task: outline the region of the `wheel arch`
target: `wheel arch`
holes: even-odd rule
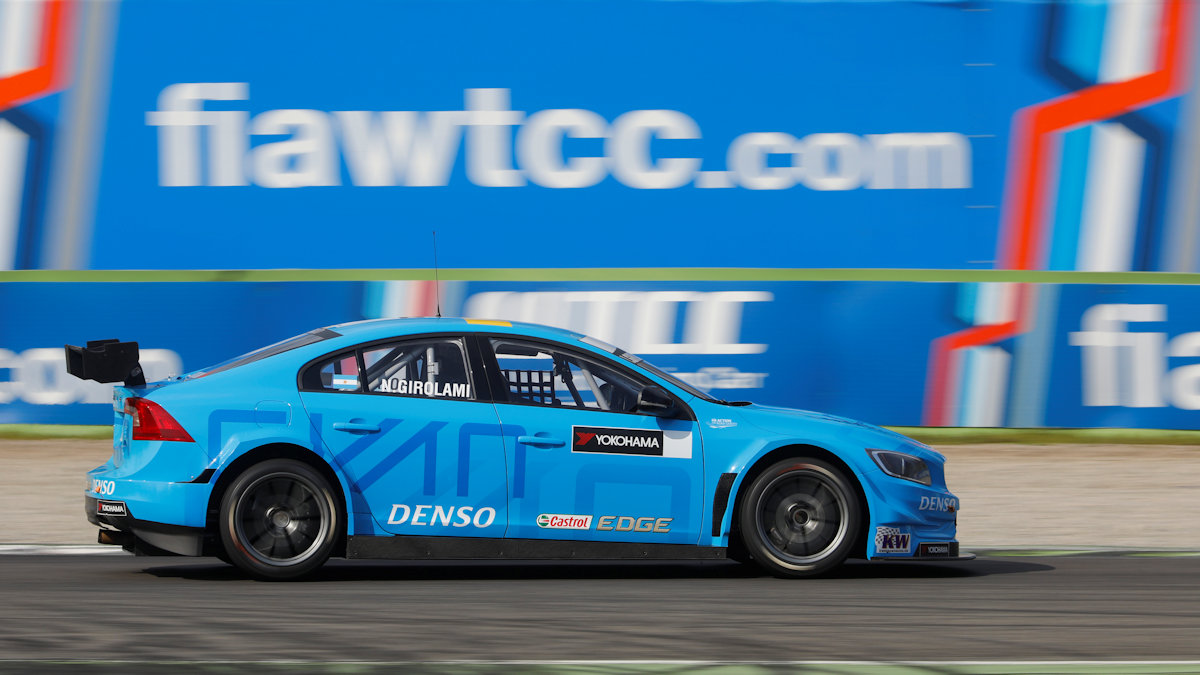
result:
[[[206,540],[214,546],[220,548],[217,525],[223,496],[235,479],[248,468],[263,461],[274,459],[293,459],[308,465],[322,475],[337,492],[336,502],[341,512],[341,528],[332,553],[333,557],[344,557],[349,524],[350,506],[342,479],[329,463],[308,448],[290,443],[274,442],[253,448],[240,455],[222,469],[216,479],[208,500],[206,516]]]
[[[865,558],[867,541],[870,529],[870,508],[861,479],[849,464],[833,452],[817,445],[802,443],[793,443],[776,448],[757,458],[740,476],[730,496],[730,515],[729,548],[736,551],[742,547],[740,528],[740,519],[743,494],[760,474],[775,463],[784,459],[805,457],[826,461],[842,471],[853,487],[861,514],[859,532],[855,533],[856,542],[850,553],[850,557]]]

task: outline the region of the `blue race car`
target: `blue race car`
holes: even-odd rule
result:
[[[386,559],[734,559],[751,560],[778,576],[797,577],[825,573],[851,556],[877,560],[963,560],[955,536],[958,499],[945,488],[944,457],[921,443],[875,426],[824,414],[719,400],[619,349],[573,332],[528,324],[443,318],[364,321],[314,330],[208,369],[148,385],[140,372],[137,343],[106,340],[66,348],[68,371],[79,377],[123,384],[114,388],[114,451],[110,461],[88,473],[87,518],[101,527],[98,540],[141,554],[215,555],[262,579],[291,579],[311,573],[332,556]]]

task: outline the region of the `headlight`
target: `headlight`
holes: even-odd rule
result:
[[[927,486],[931,485],[931,476],[926,462],[914,456],[898,452],[872,449],[867,449],[870,455],[883,471],[889,475],[899,478],[916,482]]]

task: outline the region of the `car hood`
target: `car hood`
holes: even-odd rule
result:
[[[926,459],[944,462],[946,458],[925,444],[896,432],[858,420],[820,412],[750,404],[739,409],[746,422],[768,431],[789,435],[812,429],[806,423],[817,423],[827,429],[832,425],[852,434],[868,446],[874,445],[882,449],[901,449]]]

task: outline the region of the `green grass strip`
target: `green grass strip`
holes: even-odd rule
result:
[[[1200,445],[1200,430],[1140,429],[1113,428],[1077,429],[1055,428],[963,428],[941,427],[907,427],[896,426],[888,428],[930,445],[979,444],[986,443],[1049,444],[1105,444],[1128,445]]]
[[[113,434],[113,426],[31,424],[0,424],[0,439],[111,439]]]
[[[898,432],[930,445],[978,444],[987,443],[1050,444],[1181,445],[1200,445],[1200,431],[1190,430],[1128,429],[1033,429],[977,428],[888,427]],[[112,426],[29,424],[0,424],[0,439],[111,438]]]
[[[305,673],[370,675],[403,672],[419,675],[492,675],[517,671],[534,675],[606,675],[620,673],[668,675],[699,673],[705,675],[778,675],[782,673],[803,673],[807,675],[952,675],[1060,674],[1064,675],[1173,673],[1200,673],[1200,662],[1190,661],[1041,661],[1010,662],[998,661],[922,661],[887,663],[871,662],[800,661],[794,662],[731,663],[686,661],[674,662],[597,661],[593,662],[339,662],[293,661],[258,662],[246,661],[144,661],[122,660],[0,660],[0,673],[56,673],[66,669],[83,667],[92,672],[150,673],[167,672],[182,673]]]
[[[1010,282],[1084,284],[1154,284],[1187,285],[1200,284],[1200,274],[1151,272],[1100,272],[992,270],[739,268],[449,268],[438,271],[438,278],[447,281],[896,281],[919,282]],[[40,270],[0,271],[0,282],[212,282],[245,281],[263,282],[428,280],[435,278],[433,269],[276,269],[242,270]]]

